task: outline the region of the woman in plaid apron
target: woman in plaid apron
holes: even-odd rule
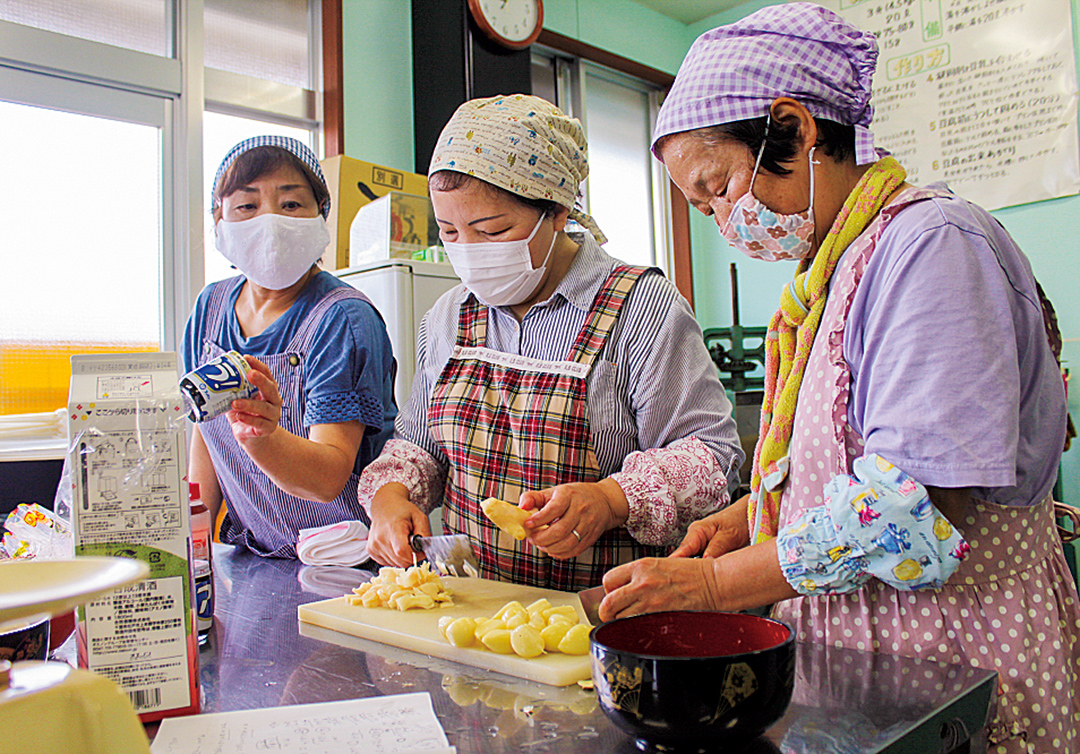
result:
[[[587,168],[581,125],[538,97],[517,95],[466,102],[447,125],[433,154],[429,184],[442,239],[463,285],[445,294],[425,317],[419,331],[417,380],[384,453],[362,474],[359,496],[373,518],[368,548],[379,563],[412,564],[408,535],[429,532],[428,512],[442,505],[444,529],[473,538],[484,577],[568,590],[597,585],[610,567],[649,554],[665,554],[693,521],[728,503],[727,485],[737,477],[741,454],[730,409],[689,307],[657,270],[623,265],[599,248],[605,239],[592,218],[571,208]],[[526,525],[529,537],[521,543],[497,529],[480,511],[480,502],[494,496],[536,511]]]
[[[1065,435],[1065,398],[1059,369],[1048,344],[1038,289],[1027,260],[1003,227],[988,213],[939,187],[914,188],[897,161],[872,149],[870,87],[877,51],[875,40],[820,6],[797,3],[766,9],[703,35],[694,45],[658,118],[653,147],[682,191],[716,221],[727,241],[754,258],[801,260],[794,280],[784,290],[767,338],[766,391],[750,496],[698,524],[675,554],[717,556],[642,561],[609,572],[601,618],[672,608],[737,610],[767,605],[805,641],[994,669],[1000,685],[985,737],[996,754],[1080,751],[1080,603],[1056,530],[1050,496]]]

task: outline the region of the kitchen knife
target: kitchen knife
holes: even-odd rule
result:
[[[436,569],[443,575],[463,577],[480,577],[480,566],[470,540],[466,535],[449,535],[426,537],[414,534],[409,541],[413,550],[424,554]]]
[[[602,623],[598,615],[599,606],[606,593],[605,587],[601,585],[593,588],[587,589],[578,593],[579,599],[587,618],[592,625],[596,626]]]

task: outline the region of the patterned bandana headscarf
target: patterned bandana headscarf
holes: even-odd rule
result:
[[[310,168],[317,179],[326,187],[326,181],[318,159],[312,150],[300,141],[290,137],[265,135],[248,138],[234,146],[226,155],[216,172],[212,190],[211,204],[212,209],[216,209],[220,202],[214,194],[227,170],[241,154],[257,147],[269,146],[284,149],[300,159],[306,166]],[[319,207],[320,212],[324,218],[328,217],[331,203],[329,197]]]
[[[813,3],[792,3],[764,8],[737,22],[705,32],[693,43],[661,108],[653,134],[653,151],[657,158],[656,141],[666,135],[765,116],[772,102],[779,97],[791,97],[805,106],[813,116],[855,127],[856,165],[873,163],[887,152],[875,150],[872,133],[868,130],[872,118],[871,81],[878,55],[875,36],[857,29],[834,12]]]
[[[515,194],[531,199],[551,200],[571,210],[570,217],[591,233],[599,245],[607,241],[606,237],[589,215],[574,209],[580,183],[588,176],[587,145],[580,122],[539,97],[516,94],[471,100],[460,106],[443,129],[430,162],[429,175],[440,170],[451,170],[473,176]]]

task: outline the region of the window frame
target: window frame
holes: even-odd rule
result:
[[[651,103],[651,108],[658,109],[675,79],[673,75],[545,28],[533,47],[534,53],[556,57],[556,89],[565,92],[567,83],[574,94],[568,103],[555,103],[576,118],[583,110],[578,87],[573,86],[573,79],[582,76],[579,61],[600,66],[616,73],[647,82],[657,87],[659,91]],[[662,163],[653,159],[654,226],[657,252],[663,257],[659,261],[692,308],[694,301],[689,216],[689,206],[682,194],[671,182]],[[649,114],[655,120],[656,111]],[[567,61],[560,65],[559,60]]]
[[[158,56],[0,19],[0,98],[16,103],[153,125],[161,128],[161,170],[160,350],[177,352],[185,323],[204,281],[202,125],[204,111],[223,112],[312,130],[316,147],[324,145],[323,112],[334,113],[333,144],[326,144],[340,154],[342,137],[341,42],[341,0],[309,0],[311,88],[296,87],[204,67],[204,0],[172,0],[169,17],[172,57]],[[323,92],[325,63],[337,57],[334,89]],[[161,115],[148,121],[147,108]],[[327,53],[324,43],[338,46]]]

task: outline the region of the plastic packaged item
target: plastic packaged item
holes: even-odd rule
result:
[[[260,391],[245,377],[250,368],[241,354],[236,351],[228,351],[185,375],[180,382],[180,391],[188,410],[188,417],[195,422],[208,421],[230,410],[233,401],[255,397]]]
[[[200,489],[198,483],[189,483],[189,491],[192,537],[192,554],[198,634],[203,635],[209,631],[213,624],[214,586],[212,568],[212,524],[210,511],[201,499]]]

